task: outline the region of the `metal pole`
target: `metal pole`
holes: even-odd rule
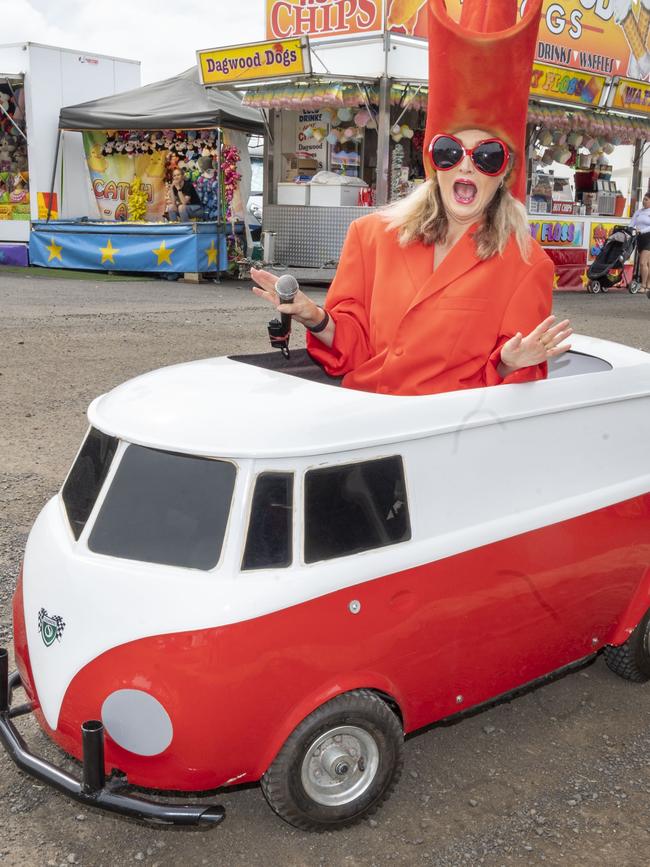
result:
[[[633,165],[631,189],[630,213],[632,214],[641,202],[643,197],[642,180],[642,170],[643,142],[639,139],[637,139],[634,146]]]
[[[268,113],[266,124],[267,128],[267,135],[264,142],[263,181],[263,206],[262,231],[264,226],[264,215],[269,204],[274,201],[273,194],[273,168],[276,157],[276,152],[275,113],[271,109]]]
[[[390,79],[384,74],[380,79],[379,92],[379,113],[377,135],[377,175],[375,204],[380,205],[387,205],[389,198],[389,170],[390,130],[391,126],[390,117]]]
[[[282,162],[282,144],[284,137],[284,127],[283,114],[279,111],[273,110],[273,118],[274,146],[272,164],[272,179],[271,188],[269,191],[269,201],[277,205],[278,184],[281,180],[282,171],[283,167]]]
[[[83,757],[83,792],[88,793],[97,792],[103,788],[105,784],[104,757],[104,727],[100,720],[91,720],[83,723],[81,727],[82,733]]]
[[[51,179],[50,192],[48,203],[48,207],[46,223],[49,223],[51,215],[54,190],[56,179],[56,172],[61,142],[63,134],[63,130],[59,129],[58,134]]]
[[[222,215],[222,186],[221,168],[222,156],[221,152],[222,144],[222,132],[220,126],[217,129],[217,167],[218,189],[218,206],[219,222],[222,223],[222,217],[223,215],[223,222],[225,222],[225,213]]]
[[[0,714],[8,712],[9,702],[8,668],[8,650],[5,648],[0,648]]]

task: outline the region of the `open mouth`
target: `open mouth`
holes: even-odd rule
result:
[[[454,182],[453,189],[454,197],[457,202],[462,205],[469,205],[475,200],[477,193],[477,187],[473,182],[464,180]]]

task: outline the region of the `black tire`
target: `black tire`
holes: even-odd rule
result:
[[[632,294],[637,294],[640,288],[640,284],[637,280],[633,279],[632,280],[628,286],[628,291]]]
[[[600,281],[594,279],[589,285],[589,291],[593,294],[600,294],[602,287]]]
[[[650,678],[650,609],[624,644],[616,647],[604,647],[604,654],[606,663],[611,670],[622,678],[639,683],[647,682]]]
[[[287,822],[303,830],[324,831],[347,827],[374,813],[393,791],[401,774],[403,762],[403,731],[399,718],[379,696],[369,690],[356,690],[338,696],[314,711],[294,730],[261,780],[262,790],[271,808]]]

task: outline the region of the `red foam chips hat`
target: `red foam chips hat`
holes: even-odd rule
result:
[[[464,0],[460,21],[456,22],[448,14],[443,0],[428,0],[429,90],[427,124],[424,145],[424,161],[428,176],[435,172],[429,152],[429,144],[435,135],[441,133],[456,133],[465,129],[484,129],[507,144],[513,155],[514,165],[507,182],[511,193],[521,199],[525,198],[526,172],[525,140],[527,111],[533,59],[543,0],[528,0],[522,19],[517,20],[518,0]]]

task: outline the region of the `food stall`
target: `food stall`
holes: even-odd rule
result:
[[[251,74],[246,81],[232,80],[229,85],[245,89],[244,102],[263,111],[268,121],[263,228],[274,239],[272,259],[292,267],[318,269],[318,276],[332,277],[349,223],[373,207],[381,206],[404,195],[424,179],[421,156],[427,96],[426,2],[370,1],[364,16],[356,2],[345,8],[318,0],[266,0],[268,40],[308,39],[309,61],[302,72],[294,70],[283,78]],[[614,224],[626,221],[639,196],[642,152],[650,136],[650,97],[639,80],[646,72],[640,46],[648,42],[645,12],[633,4],[614,16],[610,4],[567,0],[560,4],[544,0],[535,64],[531,81],[528,206],[532,232],[556,263],[556,287],[582,289],[586,284],[586,268]],[[631,190],[619,189],[610,165],[633,149],[634,176]],[[448,12],[460,15],[460,0],[447,0]]]
[[[245,104],[265,111],[268,124],[263,221],[264,231],[275,235],[274,258],[292,266],[318,269],[331,276],[350,222],[372,209],[407,193],[417,183],[424,181],[422,146],[426,116],[428,63],[426,41],[392,33],[308,42],[310,73],[287,80],[258,80],[246,86]]]
[[[626,225],[641,195],[641,160],[650,136],[650,115],[642,104],[645,87],[641,82],[536,63],[533,73],[529,119],[530,167],[527,204],[532,234],[546,249],[556,265],[555,286],[561,289],[588,289],[587,269],[617,225]],[[634,174],[628,191],[624,191],[613,173],[613,165],[627,162]]]
[[[229,93],[208,92],[198,83],[197,70],[193,68],[178,76],[113,96],[61,109],[59,121],[59,145],[70,136],[83,136],[84,156],[76,170],[83,173],[94,200],[93,217],[61,222],[49,217],[34,223],[30,244],[31,262],[48,267],[68,267],[100,270],[153,271],[168,274],[218,272],[228,268],[227,241],[237,249],[236,224],[247,197],[242,188],[250,185],[250,163],[247,146],[249,135],[262,133],[264,126],[259,111],[241,105],[241,99]],[[169,223],[163,220],[166,203],[166,181],[175,167],[180,167],[191,180],[200,182],[199,157],[208,156],[217,197],[214,219]]]
[[[68,217],[91,213],[93,203],[86,178],[75,169],[83,152],[80,137],[69,137],[58,154],[61,171],[52,184],[59,110],[64,105],[103,96],[134,87],[140,84],[140,62],[26,42],[0,46],[0,265],[27,265],[29,240],[32,222],[49,213]]]

